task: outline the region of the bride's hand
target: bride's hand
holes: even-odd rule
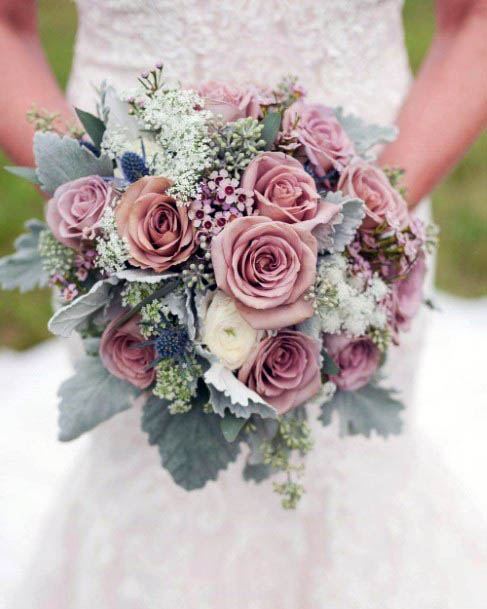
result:
[[[33,165],[32,142],[33,127],[26,121],[26,115],[34,102],[37,108],[59,113],[60,117],[71,122],[75,119],[73,114],[63,95],[45,58],[37,27],[37,0],[0,0],[0,72],[2,76],[2,93],[0,97],[0,146],[15,163],[29,166]]]
[[[428,54],[399,114],[398,123],[400,134],[399,139],[385,149],[380,160],[383,165],[400,167],[406,170],[405,183],[408,193],[408,202],[412,208],[445,176],[487,125],[487,0],[437,0],[437,31]]]

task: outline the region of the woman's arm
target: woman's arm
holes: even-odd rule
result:
[[[487,125],[487,0],[436,0],[437,31],[426,59],[398,117],[399,139],[385,148],[380,160],[381,164],[403,168],[406,172],[404,181],[408,194],[408,202],[412,208],[445,176]]]
[[[51,112],[58,112],[65,120],[73,121],[73,115],[45,59],[37,28],[37,0],[0,0],[0,67],[2,91],[0,97],[0,145],[16,164],[33,165],[32,144],[33,127],[26,121],[26,114],[34,102],[39,109],[45,109]]]

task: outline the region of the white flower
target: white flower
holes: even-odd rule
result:
[[[240,315],[233,300],[221,291],[217,290],[207,311],[203,326],[202,338],[211,353],[218,357],[227,368],[234,370],[242,366],[248,358],[262,336],[262,332],[254,329]]]

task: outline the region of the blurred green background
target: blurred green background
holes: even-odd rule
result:
[[[448,179],[438,188],[433,197],[435,219],[442,229],[436,284],[442,289],[461,296],[474,297],[487,294],[487,176],[486,166],[487,152],[487,135],[484,134]],[[17,349],[24,349],[49,336],[45,325],[50,315],[50,294],[46,289],[24,295],[14,292],[0,292],[0,344]],[[40,23],[41,35],[48,58],[61,85],[65,86],[70,70],[76,24],[75,3],[64,0],[40,0]],[[19,233],[25,220],[33,216],[42,217],[42,202],[31,186],[0,170],[0,256],[10,251],[14,237]],[[434,26],[432,0],[406,0],[404,15],[407,45],[413,70],[417,70],[430,42]],[[6,159],[0,155],[0,165],[8,164]]]

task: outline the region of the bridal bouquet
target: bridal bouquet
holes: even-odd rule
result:
[[[100,88],[97,116],[77,109],[82,130],[58,131],[54,116],[34,114],[37,131],[34,138],[35,168],[13,167],[10,171],[35,183],[48,195],[44,222],[32,219],[16,242],[16,252],[0,261],[0,281],[4,288],[27,289],[46,284],[57,288],[60,304],[48,327],[59,337],[79,333],[86,353],[76,364],[76,373],[60,387],[60,440],[72,440],[133,405],[139,395],[142,405],[141,426],[175,482],[188,490],[202,487],[245,452],[244,478],[259,481],[278,474],[274,487],[286,509],[295,506],[304,490],[300,482],[302,458],[313,446],[307,415],[318,410],[323,426],[337,420],[341,434],[399,433],[401,404],[393,392],[381,386],[379,372],[391,346],[399,344],[401,332],[407,330],[421,303],[427,253],[435,234],[409,214],[399,186],[400,171],[383,171],[374,163],[373,146],[393,138],[395,130],[368,124],[337,109],[310,103],[294,79],[284,79],[274,90],[209,82],[193,90],[168,85],[160,65],[139,77],[136,88],[119,96],[108,86]]]

